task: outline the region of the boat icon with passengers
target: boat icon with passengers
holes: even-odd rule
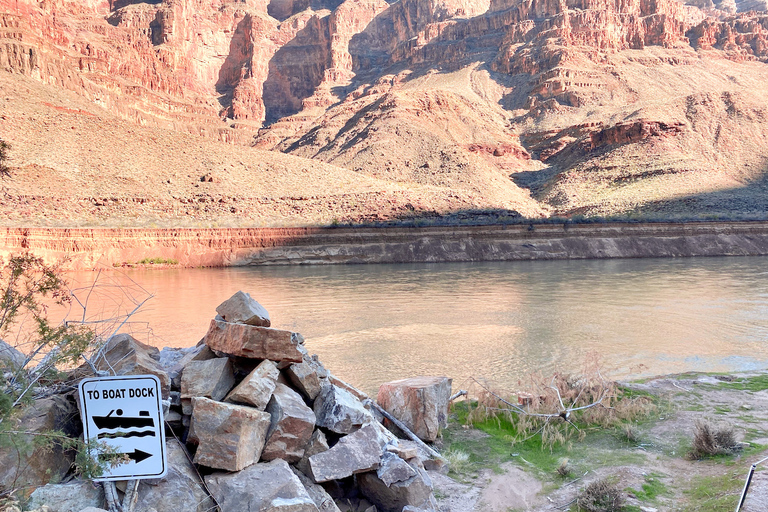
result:
[[[114,429],[121,428],[125,429],[132,428],[153,427],[155,426],[153,418],[150,417],[149,411],[140,411],[138,417],[123,416],[123,409],[111,410],[106,416],[92,416],[92,420],[99,429]]]

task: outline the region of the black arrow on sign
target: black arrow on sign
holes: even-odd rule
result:
[[[99,456],[100,460],[105,461],[110,460],[108,461],[118,460],[126,456],[137,463],[139,463],[153,456],[153,454],[145,452],[139,449],[136,449],[132,452],[109,454],[110,455],[102,454]]]

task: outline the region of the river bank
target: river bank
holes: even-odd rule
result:
[[[146,261],[170,262],[179,267],[212,267],[264,265],[391,263],[625,258],[768,255],[768,221],[743,221],[738,222],[568,223],[552,223],[469,226],[398,227],[290,228],[160,229],[140,228],[0,228],[0,257],[22,251],[29,251],[50,261],[66,260],[66,269],[81,270],[129,266]]]
[[[768,397],[768,374],[764,372],[713,374],[692,373],[662,376],[622,385],[624,392],[648,398],[655,405],[634,421],[607,428],[578,423],[584,436],[551,448],[543,446],[539,435],[528,440],[504,419],[479,422],[469,429],[464,423],[465,414],[460,405],[454,408],[449,425],[438,445],[454,465],[447,475],[433,475],[438,503],[452,512],[485,512],[578,510],[575,501],[590,482],[606,479],[621,491],[628,512],[680,511],[685,512],[735,511],[750,465],[768,456],[768,433],[766,429]],[[732,453],[695,459],[689,456],[698,424],[732,431],[744,447]],[[768,471],[760,464],[751,483],[742,512],[763,511],[768,500]]]

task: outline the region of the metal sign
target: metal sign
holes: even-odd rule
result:
[[[159,478],[167,473],[167,465],[161,391],[159,379],[152,375],[139,376],[129,376],[90,378],[82,380],[79,385],[79,392],[85,439],[93,456],[105,461],[105,472],[94,481],[105,481]],[[118,465],[109,461],[117,459]]]

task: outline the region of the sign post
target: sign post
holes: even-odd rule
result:
[[[122,457],[125,461],[116,465],[107,464],[102,476],[93,479],[97,481],[133,480],[160,478],[167,473],[167,465],[161,391],[159,379],[153,375],[137,376],[127,376],[90,378],[82,380],[79,385],[79,393],[85,440],[92,448],[91,455],[102,459],[107,455]]]

